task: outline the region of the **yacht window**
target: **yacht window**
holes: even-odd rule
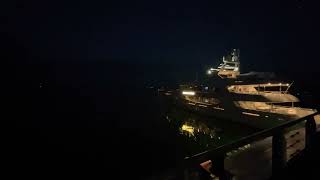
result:
[[[226,63],[226,65],[230,66],[234,66],[234,63]]]
[[[281,87],[280,89],[280,86],[274,86],[270,87],[269,85],[269,87],[259,86],[254,88],[258,91],[280,91],[281,88],[281,91],[285,91],[286,89],[286,87]]]

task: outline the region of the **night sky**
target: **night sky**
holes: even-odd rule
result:
[[[312,63],[316,62],[314,55],[317,49],[318,35],[316,29],[317,24],[316,7],[309,2],[301,1],[256,1],[250,2],[234,1],[150,1],[107,1],[95,2],[69,1],[65,2],[55,1],[51,2],[41,1],[16,1],[9,10],[9,26],[10,38],[14,39],[17,45],[24,48],[33,61],[82,61],[87,62],[99,60],[106,61],[116,61],[152,63],[166,62],[180,64],[186,63],[206,65],[212,64],[228,50],[232,48],[241,48],[243,63],[256,68],[264,68],[269,71],[273,68],[286,69],[288,63],[295,65],[301,65],[300,59]],[[275,62],[280,63],[276,67],[270,64]],[[314,71],[317,67],[310,66]]]
[[[143,156],[147,162],[150,156],[157,160],[145,170],[150,172],[157,162],[166,159],[154,154],[170,152],[167,147],[174,148],[174,140],[159,132],[159,137],[145,137],[156,126],[146,117],[159,113],[157,109],[151,106],[148,99],[141,100],[142,88],[151,85],[178,83],[195,78],[195,74],[205,73],[207,67],[218,64],[220,58],[233,48],[239,48],[241,52],[241,67],[243,71],[272,71],[278,74],[299,79],[310,86],[317,80],[319,71],[319,9],[316,4],[304,0],[272,1],[227,1],[223,0],[217,1],[123,1],[119,0],[91,1],[63,1],[18,0],[7,2],[2,11],[5,15],[6,22],[1,29],[3,35],[2,44],[3,77],[8,85],[4,87],[6,93],[2,94],[7,105],[13,111],[8,111],[17,127],[13,134],[15,146],[10,146],[15,154],[13,162],[19,162],[19,169],[32,174],[32,168],[26,169],[30,162],[37,163],[35,167],[48,174],[54,173],[57,166],[66,169],[72,167],[74,173],[91,168],[107,176],[104,169],[113,156],[117,157],[113,165],[120,169],[126,164],[126,169],[132,173],[138,173],[135,162],[140,161]],[[130,154],[126,151],[130,147],[136,147],[130,149]],[[113,152],[108,155],[107,150]]]

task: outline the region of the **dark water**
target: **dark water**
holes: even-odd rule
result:
[[[235,140],[256,131],[246,126],[227,122],[190,113],[165,105],[155,91],[145,88],[151,85],[158,86],[166,85],[175,86],[182,78],[169,78],[178,73],[171,67],[171,72],[161,74],[154,66],[138,68],[132,65],[118,63],[112,65],[108,63],[88,64],[75,63],[71,64],[58,63],[56,64],[26,64],[19,66],[15,66],[16,78],[9,82],[11,88],[7,95],[7,106],[12,107],[10,114],[16,127],[9,135],[13,138],[10,148],[14,155],[11,156],[13,165],[19,171],[26,174],[33,175],[40,171],[44,173],[41,177],[48,177],[52,174],[61,175],[67,172],[70,176],[97,175],[107,178],[112,174],[116,174],[121,178],[130,177],[134,179],[139,179],[162,173],[168,169],[176,167],[177,162],[185,157]],[[310,102],[316,105],[317,99],[312,96],[312,91],[310,91]],[[299,84],[306,86],[305,82]],[[185,79],[191,78],[185,75]]]
[[[185,147],[183,152],[179,152],[187,156],[191,156],[209,149],[212,149],[223,145],[237,140],[242,137],[246,136],[258,131],[258,130],[247,126],[242,124],[232,123],[225,120],[218,119],[211,117],[204,116],[192,112],[188,112],[179,108],[175,107],[171,107],[170,111],[168,111],[166,118],[170,126],[170,131],[175,131],[177,136],[179,137],[179,141],[176,143],[180,146]]]

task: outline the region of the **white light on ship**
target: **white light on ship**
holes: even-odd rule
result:
[[[195,94],[195,92],[193,91],[182,91],[182,94],[185,95],[189,95],[194,96]]]
[[[268,85],[271,85],[271,83],[268,83]]]
[[[207,74],[210,74],[208,75],[212,74],[211,70],[209,70],[208,69]]]

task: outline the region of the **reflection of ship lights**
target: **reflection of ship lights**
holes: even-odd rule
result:
[[[184,132],[185,131],[193,135],[194,133],[194,128],[191,126],[189,126],[185,124],[184,125],[183,124],[181,128]]]
[[[194,96],[195,94],[195,92],[193,91],[183,91],[182,94],[185,95],[189,95]]]

